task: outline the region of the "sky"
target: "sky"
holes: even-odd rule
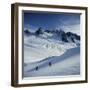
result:
[[[49,13],[37,12],[27,11],[29,12],[24,12],[24,30],[27,29],[31,31],[31,32],[35,32],[40,26],[43,30],[56,30],[56,29],[60,30],[61,29],[65,31],[66,32],[70,32],[68,31],[75,33],[80,34],[80,14],[76,14],[66,13]]]

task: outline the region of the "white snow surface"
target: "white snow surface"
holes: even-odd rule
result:
[[[40,61],[48,57],[55,56],[59,56],[63,54],[63,53],[67,51],[67,49],[69,49],[77,46],[73,43],[68,43],[60,42],[60,40],[52,39],[49,37],[48,39],[47,35],[44,35],[39,37],[32,35],[33,36],[25,37],[24,42],[24,62],[27,63]],[[51,34],[50,35],[51,37]]]
[[[69,43],[63,42],[59,39],[57,35],[56,35],[45,33],[45,34],[38,36],[33,35],[29,36],[24,36],[24,75],[22,76],[26,77],[43,76],[64,75],[76,75],[80,74],[80,47],[75,44],[76,43],[71,43],[71,42]],[[36,70],[36,67],[38,67],[38,70]],[[51,65],[48,64],[51,63]]]

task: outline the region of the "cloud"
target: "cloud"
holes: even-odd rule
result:
[[[56,29],[60,30],[61,29],[65,31],[66,32],[72,32],[77,34],[80,35],[80,19],[75,19],[69,18],[65,20],[61,18],[60,20],[59,18],[59,24],[56,24]]]
[[[75,24],[77,25],[61,25],[56,28],[61,29],[65,31],[66,32],[72,32],[77,34],[80,35],[80,24]]]

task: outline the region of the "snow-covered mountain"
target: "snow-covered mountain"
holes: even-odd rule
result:
[[[50,35],[52,39],[58,39],[59,41],[66,42],[72,42],[76,43],[78,41],[79,43],[80,39],[80,36],[71,32],[67,32],[66,34],[63,30],[58,31],[60,30],[53,31],[47,30],[43,31],[40,27],[35,33],[31,33],[29,30],[25,30],[24,33],[26,36],[34,35],[37,36],[42,36],[43,38],[47,37],[46,38],[48,37],[49,39]]]
[[[25,30],[24,33],[24,76],[28,76],[26,77],[33,76],[39,76],[56,75],[67,75],[80,74],[80,36],[71,32],[65,32],[62,30],[52,30],[54,31],[47,30],[43,30],[40,28],[35,32],[30,32],[29,30]],[[58,69],[56,70],[52,72],[53,69]],[[53,68],[51,68],[47,66],[51,66]],[[49,71],[47,70],[48,68],[49,70]],[[57,66],[58,65],[60,66]],[[73,69],[70,69],[71,68]]]

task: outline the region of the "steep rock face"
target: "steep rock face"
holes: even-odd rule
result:
[[[26,29],[24,32],[26,34],[30,34],[30,31]]]
[[[64,31],[60,31],[59,33],[62,41],[67,42],[68,42],[66,34]]]
[[[72,32],[67,32],[66,34],[68,38],[70,38],[72,42],[76,42],[74,41],[75,39],[80,41],[80,36],[76,34],[70,33]]]
[[[41,27],[34,33],[37,35],[43,34],[42,28]]]

